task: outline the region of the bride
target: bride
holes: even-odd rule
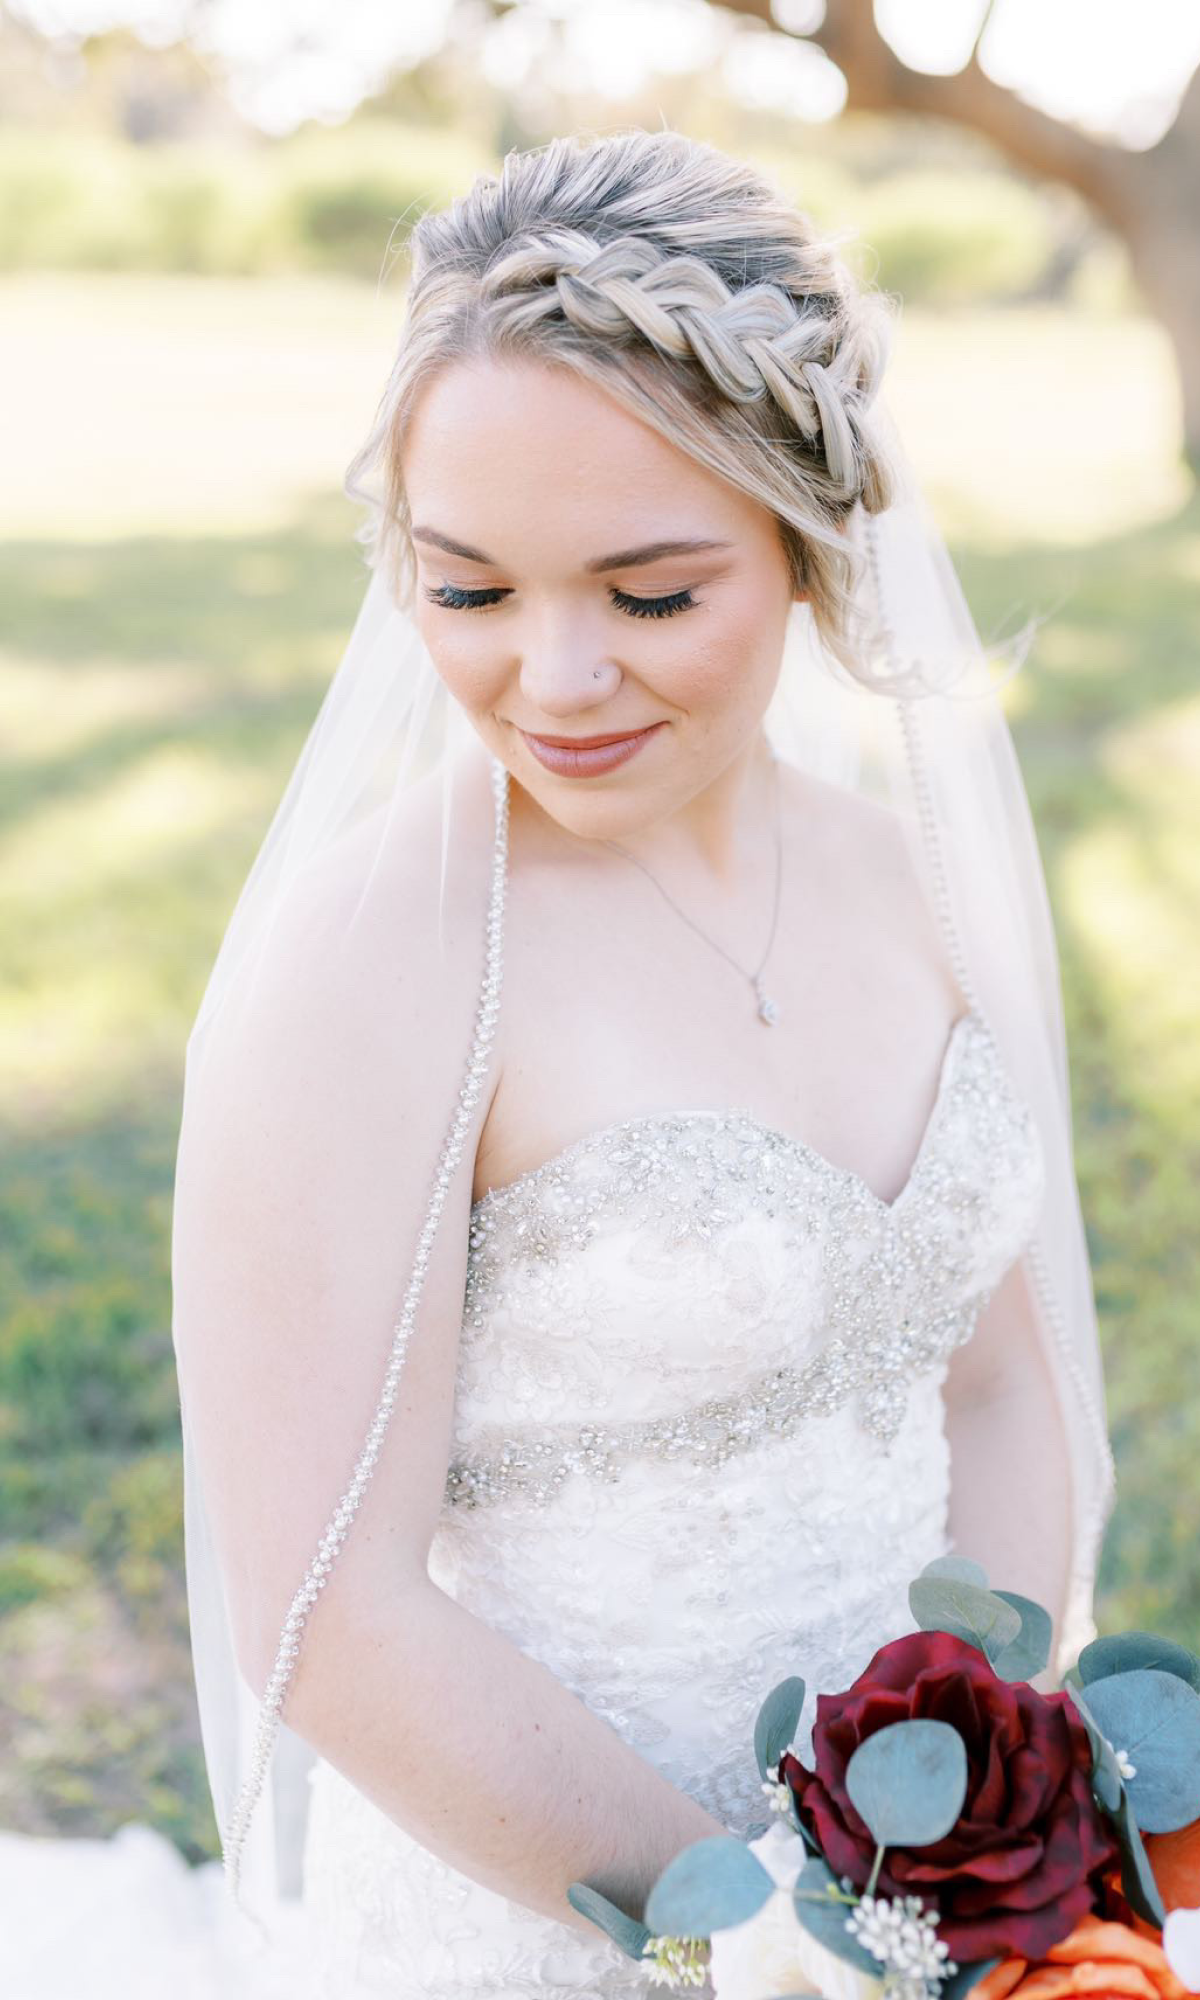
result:
[[[205,1749],[232,1898],[268,1942],[260,1977],[286,1966],[328,1996],[632,1996],[649,1980],[567,1897],[585,1882],[636,1919],[666,1863],[693,1840],[767,1824],[751,1742],[758,1703],[788,1673],[809,1685],[795,1750],[806,1754],[817,1690],[845,1686],[884,1639],[913,1628],[906,1586],[923,1564],[957,1547],[1000,1583],[1055,1606],[1058,1668],[1091,1636],[1091,1579],[1112,1490],[1092,1303],[1073,1170],[1057,967],[1036,846],[993,679],[879,399],[891,302],[855,284],[829,244],[750,167],[674,132],[630,133],[523,152],[413,231],[413,277],[395,367],[347,488],[369,504],[370,586],[349,647],[230,925],[192,1035],[175,1194],[175,1334],[184,1421],[190,1609]]]

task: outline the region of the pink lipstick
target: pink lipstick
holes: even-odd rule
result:
[[[629,760],[664,723],[657,723],[635,732],[584,737],[553,737],[535,736],[521,729],[523,739],[539,762],[556,774],[571,777],[588,777],[609,771]]]

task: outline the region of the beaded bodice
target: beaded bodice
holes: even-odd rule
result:
[[[590,1134],[515,1182],[487,1193],[473,1205],[448,1504],[475,1506],[515,1493],[544,1506],[571,1476],[614,1480],[638,1458],[711,1467],[850,1399],[863,1428],[886,1445],[902,1423],[910,1384],[969,1336],[979,1309],[1024,1239],[1041,1183],[1042,1157],[1032,1118],[1013,1092],[985,1021],[972,1010],[959,1017],[947,1043],[934,1104],[913,1168],[897,1199],[886,1204],[856,1175],[741,1110],[670,1112],[624,1121]],[[730,1313],[747,1337],[730,1340]]]
[[[809,1691],[794,1742],[807,1753],[817,1691],[845,1687],[884,1639],[913,1629],[906,1584],[925,1563],[947,1550],[950,1465],[941,1392],[950,1356],[1035,1228],[1045,1178],[1040,1136],[982,1017],[969,1011],[954,1025],[920,1152],[900,1196],[885,1203],[859,1177],[740,1109],[668,1111],[599,1129],[473,1205],[448,1480],[429,1565],[434,1582],[548,1669],[730,1831],[744,1836],[769,1822],[753,1754],[753,1721],[764,1695],[787,1674],[803,1675]],[[619,2000],[645,1992],[646,1978],[597,1933],[593,1942],[473,1883],[418,1847],[327,1765],[318,1765],[308,1860],[311,1895],[384,1989],[400,1994],[537,1996],[559,1989]]]

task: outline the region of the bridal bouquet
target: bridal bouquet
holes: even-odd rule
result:
[[[1098,1639],[1084,1649],[1057,1692],[1039,1693],[1028,1682],[1047,1665],[1052,1623],[1044,1607],[1013,1592],[990,1588],[979,1564],[950,1555],[932,1563],[909,1585],[910,1608],[921,1629],[882,1645],[849,1690],[817,1696],[810,1770],[790,1749],[804,1701],[804,1681],[788,1677],[769,1693],[756,1720],[754,1750],[771,1819],[754,1839],[715,1835],[684,1848],[654,1882],[640,1924],[582,1882],[570,1885],[568,1900],[646,1967],[648,1984],[707,1988],[722,2000],[965,2000],[1065,2000],[1081,1995],[1177,2000],[1200,1990],[1200,1659],[1174,1642],[1138,1630]]]

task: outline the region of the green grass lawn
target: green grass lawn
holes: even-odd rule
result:
[[[397,300],[352,283],[45,276],[4,282],[0,350],[6,385],[18,384],[0,515],[4,777],[0,817],[0,1534],[0,1721],[15,1743],[0,1769],[0,1822],[32,1831],[108,1832],[133,1815],[154,1821],[196,1858],[217,1853],[199,1754],[186,1639],[175,1380],[170,1338],[169,1234],[184,1041],[223,926],[349,630],[366,579],[338,482],[380,392],[398,316]],[[1120,1497],[1101,1572],[1101,1628],[1149,1623],[1200,1646],[1200,1253],[1195,1211],[1200,1174],[1200,503],[1176,457],[1178,410],[1165,342],[1152,324],[1039,310],[907,316],[893,366],[891,400],[948,535],[984,636],[1047,613],[1029,664],[1006,696],[1039,830],[1059,934],[1071,1049],[1079,1178],[1106,1349]]]

